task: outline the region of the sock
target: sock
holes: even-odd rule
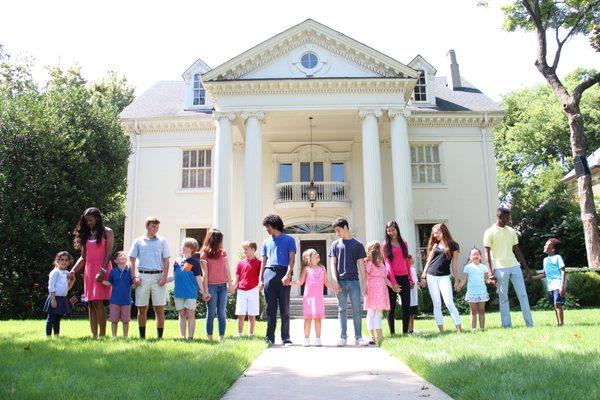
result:
[[[140,338],[143,339],[145,339],[146,331],[146,327],[144,326],[145,327],[140,326],[139,329]]]
[[[164,328],[157,328],[157,337],[160,339],[162,339],[163,335]]]

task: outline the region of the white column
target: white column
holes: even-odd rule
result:
[[[264,112],[242,113],[246,126],[245,139],[245,161],[244,184],[244,240],[253,240],[260,244],[263,235],[263,228],[261,224],[263,215],[262,204],[263,160],[261,123],[264,118]]]
[[[363,173],[364,187],[364,206],[366,233],[366,239],[367,243],[374,240],[382,240],[383,238],[385,229],[383,215],[382,184],[380,145],[378,129],[378,118],[383,114],[379,108],[375,110],[360,110],[359,115],[362,120]]]
[[[406,109],[389,109],[388,114],[390,119],[392,164],[393,174],[394,203],[395,217],[400,229],[401,234],[408,245],[409,252],[416,258],[416,239],[413,212],[413,203],[411,161],[410,145],[408,138],[408,130],[406,118],[410,115],[410,110]]]
[[[129,248],[133,242],[136,229],[136,213],[137,182],[139,163],[139,154],[140,134],[136,132],[136,128],[134,125],[134,132],[129,134],[131,151],[128,164],[126,198],[126,208],[124,240],[124,247],[125,251],[129,251]]]
[[[232,124],[236,117],[235,113],[219,112],[215,112],[213,115],[217,123],[216,135],[214,167],[215,171],[213,207],[213,227],[222,231],[224,235],[223,247],[227,252],[231,251],[230,243],[231,227],[230,221],[231,205],[231,177],[233,149]]]

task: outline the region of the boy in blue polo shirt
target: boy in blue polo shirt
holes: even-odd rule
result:
[[[197,299],[200,290],[206,293],[204,289],[200,261],[192,255],[197,252],[199,248],[198,242],[192,238],[185,238],[182,243],[182,257],[176,260],[174,264],[174,294],[175,306],[179,314],[180,337],[184,340],[192,340],[195,332]],[[208,299],[205,295],[203,299]],[[187,328],[187,337],[186,334],[186,326]]]
[[[118,251],[112,260],[117,264],[117,268],[112,268],[107,280],[101,282],[106,286],[112,286],[109,308],[109,319],[111,322],[112,337],[116,339],[118,328],[118,322],[121,321],[123,325],[123,337],[128,338],[129,323],[131,318],[131,307],[132,301],[131,290],[133,285],[133,281],[131,275],[131,269],[127,263],[128,259],[127,254],[123,251]]]
[[[560,244],[559,239],[551,238],[545,244],[544,251],[548,256],[543,261],[543,273],[533,276],[533,279],[541,279],[545,277],[547,281],[547,286],[549,303],[553,306],[556,314],[557,322],[558,326],[562,326],[564,322],[563,306],[565,302],[565,265],[561,256],[556,253]]]

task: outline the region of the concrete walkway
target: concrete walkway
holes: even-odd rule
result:
[[[371,399],[375,400],[392,399],[451,399],[449,396],[417,375],[402,362],[392,357],[388,352],[377,347],[356,347],[352,336],[348,342],[352,345],[342,348],[336,348],[339,332],[338,321],[333,319],[323,320],[323,347],[302,347],[303,339],[303,320],[292,320],[290,332],[294,346],[284,347],[278,344],[267,349],[234,384],[224,397],[225,400],[259,400],[281,398],[288,400],[307,399]],[[352,335],[352,322],[348,320],[348,333]]]

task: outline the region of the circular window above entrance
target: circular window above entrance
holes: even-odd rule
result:
[[[318,64],[319,60],[317,55],[313,52],[310,51],[303,54],[300,61],[302,66],[307,69],[314,69]]]
[[[285,228],[285,233],[290,234],[311,234],[320,233],[318,234],[327,233],[334,233],[333,227],[329,224],[309,223],[305,223],[307,224],[302,224],[292,225]]]

